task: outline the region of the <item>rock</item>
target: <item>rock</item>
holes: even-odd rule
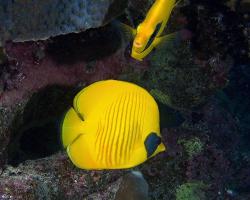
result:
[[[0,44],[7,40],[20,41],[34,40],[45,39],[53,36],[75,32],[80,32],[88,29],[102,26],[121,13],[127,7],[127,0],[62,0],[64,1],[56,0],[51,0],[45,1],[41,0],[31,1],[33,0],[13,1],[4,0],[0,2]]]
[[[124,176],[120,184],[120,187],[117,192],[115,198],[115,200],[147,200],[149,199],[148,192],[148,185],[141,172],[137,171],[133,171]]]
[[[101,192],[109,194],[108,190],[109,186],[116,182],[123,173],[119,170],[106,172],[102,171],[88,171],[75,168],[66,155],[62,153],[57,153],[50,157],[42,159],[27,161],[17,167],[7,166],[1,175],[0,180],[0,199],[30,200],[51,199],[84,199],[93,193]]]
[[[9,63],[4,64],[1,70],[3,83],[5,85],[4,90],[0,98],[0,105],[7,103],[9,105],[13,104],[13,98],[17,100],[19,97],[23,98],[23,96],[38,90],[49,85],[75,85],[82,81],[91,82],[101,79],[112,77],[121,70],[122,65],[119,60],[123,58],[123,55],[121,51],[117,51],[120,39],[110,27],[104,27],[97,30],[90,30],[77,34],[70,34],[56,37],[48,41],[43,41],[16,43],[8,42],[5,46],[6,53],[9,59]]]

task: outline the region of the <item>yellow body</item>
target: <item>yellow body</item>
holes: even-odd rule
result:
[[[106,80],[97,82],[87,87],[78,93],[74,99],[74,103],[73,108],[70,108],[65,117],[62,127],[62,139],[64,147],[67,148],[67,152],[71,160],[77,167],[85,169],[110,169],[129,168],[137,165],[147,160],[147,153],[144,142],[148,135],[152,132],[156,133],[157,137],[161,138],[159,130],[159,113],[157,104],[151,95],[144,89],[134,84],[126,82],[113,80]],[[163,143],[160,143],[150,158],[160,152],[165,150]]]
[[[141,60],[151,52],[155,46],[157,46],[160,42],[162,38],[160,37],[168,21],[173,8],[176,4],[176,0],[156,0],[155,2],[150,9],[146,16],[146,17],[142,23],[138,26],[135,34],[136,34],[134,39],[133,44],[131,56],[137,60]]]

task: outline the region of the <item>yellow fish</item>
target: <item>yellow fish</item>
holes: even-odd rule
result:
[[[148,12],[144,20],[141,24],[139,24],[136,30],[131,27],[127,25],[123,24],[122,29],[131,34],[135,37],[133,43],[132,49],[131,56],[136,59],[142,61],[142,59],[148,55],[159,43],[163,41],[167,41],[171,40],[175,37],[175,33],[170,34],[160,37],[169,19],[171,13],[173,9],[179,1],[173,0],[156,0]]]
[[[129,168],[141,164],[149,158],[165,150],[165,147],[161,140],[159,124],[159,113],[157,104],[151,95],[144,89],[134,84],[128,82],[113,80],[106,80],[94,83],[85,88],[76,95],[73,103],[73,107],[68,110],[63,121],[62,128],[62,142],[72,162],[78,167],[84,169],[114,169]]]

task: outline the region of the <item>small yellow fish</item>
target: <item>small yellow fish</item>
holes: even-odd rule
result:
[[[62,142],[72,162],[78,167],[84,169],[114,169],[129,168],[141,164],[149,158],[165,150],[165,146],[162,142],[159,127],[159,113],[157,104],[151,95],[144,89],[134,84],[128,82],[113,80],[106,80],[94,83],[79,92],[74,99],[73,106],[66,114],[62,126]]]
[[[175,1],[177,0],[156,0],[148,12],[144,20],[141,24],[139,24],[136,30],[131,27],[127,25],[123,25],[123,29],[130,33],[131,34],[135,37],[133,43],[132,49],[131,56],[136,59],[142,61],[142,59],[148,55],[160,42],[164,41],[168,41],[174,38],[175,37],[175,33],[170,34],[160,37],[169,19],[171,13],[173,9],[178,2]]]

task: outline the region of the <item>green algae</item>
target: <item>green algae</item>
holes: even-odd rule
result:
[[[205,190],[207,186],[202,182],[200,181],[196,181],[194,182],[188,182],[181,185],[177,188],[176,193],[176,200],[205,200],[206,198],[204,188]]]
[[[151,56],[151,67],[149,71],[150,80],[152,80],[153,89],[159,90],[163,95],[168,96],[169,101],[164,101],[167,103],[171,102],[171,106],[175,108],[185,109],[189,109],[197,106],[203,103],[207,98],[206,92],[205,91],[210,89],[206,89],[209,82],[209,78],[202,72],[201,68],[194,63],[194,59],[188,42],[177,43],[173,41],[173,43],[165,44],[160,46]]]
[[[164,93],[160,90],[156,89],[152,89],[150,92],[152,96],[160,102],[165,105],[171,106],[172,105],[170,97]]]
[[[189,159],[196,155],[197,155],[203,151],[204,145],[201,140],[197,137],[194,137],[190,139],[182,139],[178,140],[178,144],[180,144],[184,147],[184,151],[185,151]]]

